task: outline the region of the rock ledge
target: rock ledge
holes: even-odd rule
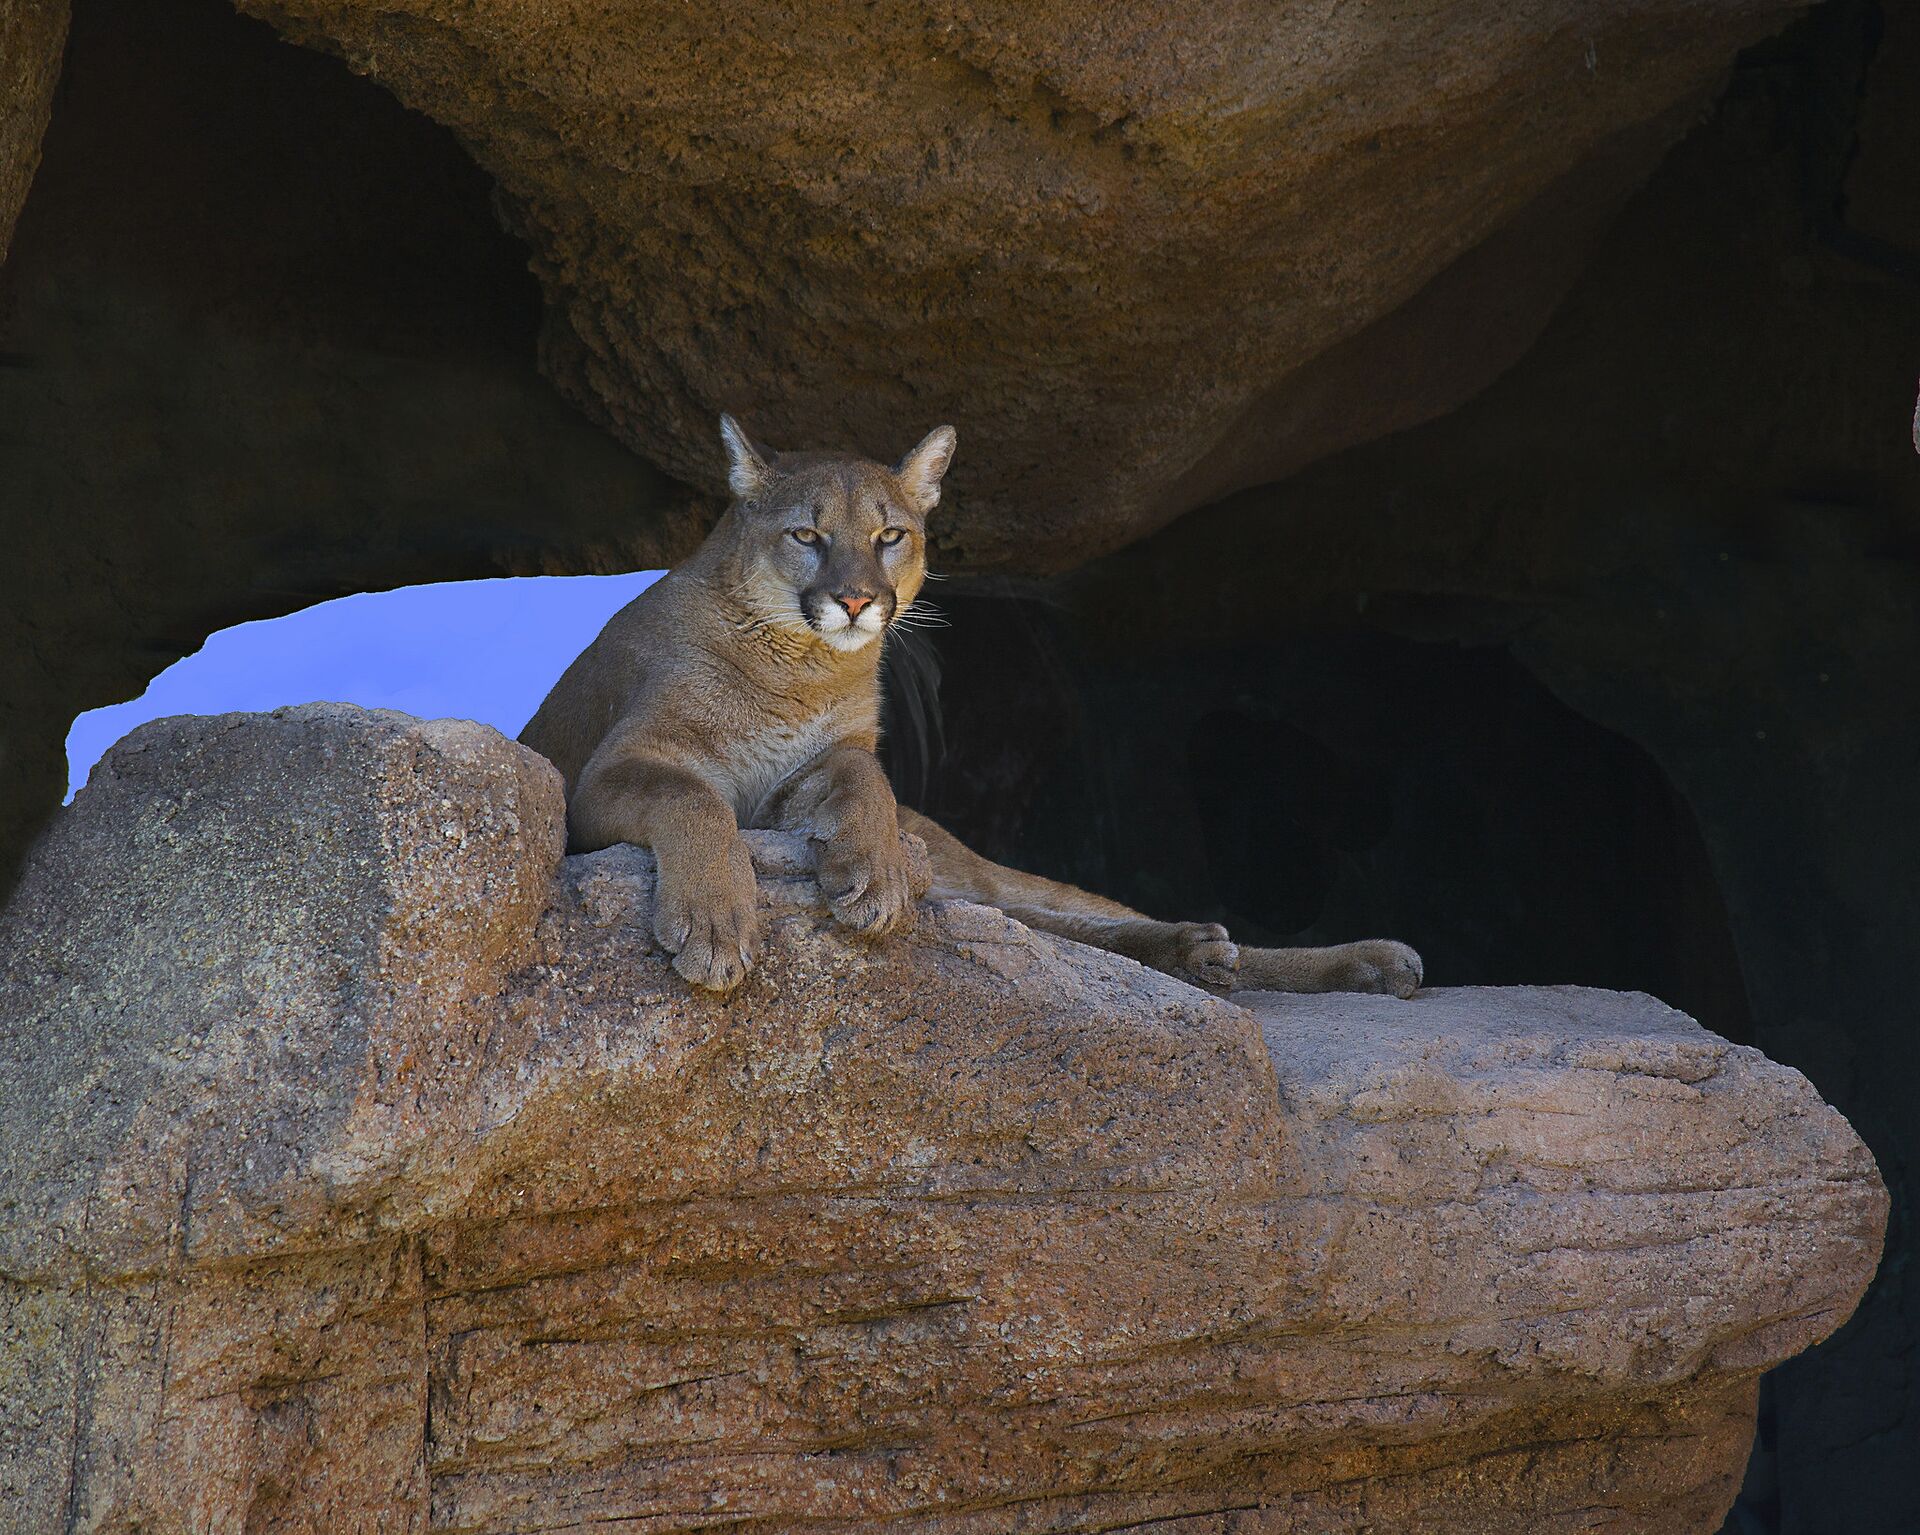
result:
[[[1244,1009],[964,903],[927,906],[913,937],[868,948],[835,931],[791,841],[757,838],[770,931],[764,966],[725,1003],[692,997],[646,938],[652,863],[631,848],[563,860],[559,783],[546,763],[481,726],[312,705],[270,715],[158,721],[120,745],[38,849],[0,942],[0,1500],[25,1529],[268,1531],[821,1530],[1200,1532],[1711,1529],[1732,1497],[1751,1435],[1755,1376],[1840,1325],[1875,1270],[1887,1201],[1865,1147],[1801,1077],[1643,997],[1573,989],[1427,992],[1415,999],[1248,997]]]

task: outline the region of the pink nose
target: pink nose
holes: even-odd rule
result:
[[[837,599],[847,611],[850,617],[857,618],[861,611],[873,601],[872,597],[861,595],[840,595]]]

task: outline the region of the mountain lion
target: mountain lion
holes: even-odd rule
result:
[[[1037,929],[1090,943],[1214,989],[1343,990],[1410,995],[1422,982],[1421,960],[1408,946],[1380,939],[1309,949],[1238,948],[1219,924],[1157,921],[1097,895],[992,863],[896,800],[877,757],[882,639],[914,602],[926,578],[924,529],[958,441],[952,427],[938,427],[892,469],[843,454],[768,452],[723,415],[732,503],[699,550],[617,614],[562,676],[520,737],[558,766],[566,781],[570,847],[586,852],[624,841],[653,849],[659,870],[653,932],[691,984],[724,993],[740,983],[757,952],[756,881],[741,827],[805,832],[832,915],[852,930],[874,938],[911,924],[916,893],[900,829],[924,839],[932,866],[931,895],[986,903]]]

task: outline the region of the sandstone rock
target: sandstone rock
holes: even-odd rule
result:
[[[15,222],[40,159],[40,145],[57,82],[68,21],[68,0],[0,0],[0,263],[4,263]]]
[[[1886,1199],[1866,1150],[1801,1077],[1643,997],[1576,990],[1434,991],[1413,1000],[1251,997],[1250,1011],[965,903],[927,906],[912,938],[867,947],[833,928],[794,839],[755,837],[770,932],[762,968],[724,1003],[691,995],[647,939],[652,862],[632,848],[562,860],[560,786],[545,763],[480,726],[313,705],[269,715],[159,721],[123,742],[40,847],[6,915],[0,970],[0,1497],[21,1529],[371,1530],[766,1529],[1316,1531],[1712,1528],[1745,1461],[1755,1374],[1837,1327],[1874,1270]]]
[[[1519,352],[1559,295],[1587,238],[1679,132],[1739,48],[1786,19],[1780,0],[1514,6],[1479,0],[1393,10],[1315,5],[1118,3],[733,5],[722,15],[667,2],[555,8],[522,0],[238,0],[296,41],[331,50],[455,132],[500,183],[507,216],[534,248],[552,310],[544,365],[560,384],[654,463],[712,490],[722,481],[712,422],[723,405],[782,446],[849,446],[896,454],[938,419],[962,429],[941,553],[949,564],[1059,566],[1120,543],[1207,500],[1457,403]],[[1362,335],[1569,175],[1575,177],[1498,264],[1398,331]]]

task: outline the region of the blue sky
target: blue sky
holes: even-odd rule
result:
[[[269,710],[287,704],[332,700],[400,710],[423,717],[461,717],[492,724],[510,737],[516,735],[559,675],[613,614],[662,574],[653,571],[614,576],[508,578],[435,584],[344,597],[275,619],[243,624],[211,635],[201,650],[166,669],[136,700],[88,712],[75,720],[67,741],[70,798],[108,747],[141,723],[163,716]]]

